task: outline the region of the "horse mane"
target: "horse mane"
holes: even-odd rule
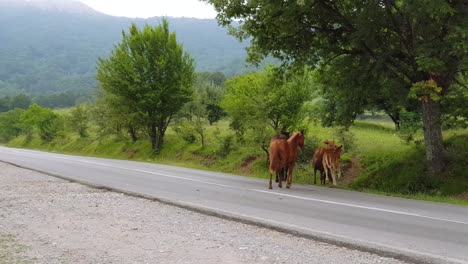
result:
[[[292,136],[291,135],[287,141],[290,142],[295,142],[298,135],[302,133],[300,132],[296,132],[298,131],[294,132]]]

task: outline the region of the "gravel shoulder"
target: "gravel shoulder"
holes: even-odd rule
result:
[[[162,203],[92,188],[0,162],[0,263],[217,263],[396,263],[406,263],[398,260],[327,244],[274,231],[218,218],[171,206]]]

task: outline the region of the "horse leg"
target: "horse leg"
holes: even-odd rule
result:
[[[277,172],[279,175],[279,180],[278,187],[281,188],[282,188],[283,177],[282,173],[283,175],[283,169],[279,169],[279,172]]]
[[[272,189],[272,173],[270,170],[270,176],[269,185],[269,189]]]
[[[291,186],[292,182],[292,173],[294,165],[289,165],[291,166],[288,166],[287,184],[286,188],[288,188],[288,190]]]
[[[281,169],[281,177],[282,181],[286,181],[287,179],[287,166],[285,166],[285,167]]]
[[[278,172],[274,173],[276,174],[276,177],[275,182],[278,183],[279,181],[280,178],[281,180],[281,174],[280,176]]]
[[[337,185],[336,182],[336,170],[333,166],[330,170],[331,170],[331,176],[333,181],[333,185],[335,186]]]
[[[324,181],[324,185],[327,179],[328,179],[329,182],[330,180],[329,170],[325,165],[324,170],[325,176],[323,180]]]
[[[320,175],[321,185],[325,185],[326,183],[326,178],[325,173],[322,169],[322,171],[320,171]]]

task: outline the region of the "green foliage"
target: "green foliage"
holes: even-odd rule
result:
[[[386,193],[411,194],[412,195],[419,194],[445,196],[456,195],[461,194],[468,189],[468,176],[467,172],[468,148],[466,142],[468,142],[466,135],[460,136],[452,136],[446,141],[445,145],[448,152],[449,168],[441,177],[426,177],[427,171],[424,165],[425,163],[424,154],[421,149],[411,149],[408,151],[401,151],[399,150],[395,153],[384,153],[368,155],[363,161],[363,165],[365,169],[363,174],[351,184],[351,187],[358,190],[377,190]]]
[[[196,141],[196,137],[195,132],[193,127],[188,120],[184,118],[175,123],[174,130],[178,136],[188,143],[193,143]]]
[[[443,122],[444,127],[448,129],[459,128],[468,128],[468,107],[466,107],[468,104],[468,91],[465,80],[465,84],[460,83],[452,86],[452,88],[447,95],[442,98],[441,103],[443,110]]]
[[[317,136],[313,135],[309,135],[309,133],[305,133],[305,137],[304,141],[305,143],[304,148],[298,157],[298,163],[300,163],[310,165],[311,161],[316,149],[321,145],[321,141]]]
[[[350,130],[345,127],[337,127],[334,129],[333,138],[337,139],[337,143],[343,144],[343,148],[344,152],[353,152],[356,148],[355,136],[354,135]]]
[[[403,110],[400,114],[401,119],[401,123],[400,128],[397,132],[398,136],[406,143],[415,142],[416,144],[420,144],[421,140],[421,139],[416,138],[417,133],[421,130],[422,122],[421,114],[420,114],[416,112],[410,112]]]
[[[231,134],[229,134],[222,138],[220,147],[219,148],[217,152],[221,157],[225,157],[231,153],[234,148],[235,141],[234,140],[234,136]]]
[[[15,109],[17,108],[26,109],[32,104],[31,99],[30,97],[24,94],[20,94],[15,96],[10,99],[10,109]]]
[[[40,138],[44,141],[49,142],[58,136],[60,132],[64,130],[64,122],[62,118],[51,110],[49,109],[43,108],[36,104],[32,104],[28,109],[21,114],[20,118],[21,122],[25,128],[30,130],[34,129],[38,131]]]
[[[82,105],[78,105],[71,110],[70,115],[67,119],[67,125],[75,132],[81,137],[85,137],[89,136],[87,131],[89,126],[89,115],[90,115],[89,111],[86,107]]]
[[[16,137],[18,137],[23,130],[23,127],[21,122],[20,119],[21,116],[24,111],[23,109],[15,109],[7,112],[1,113],[0,114],[0,142],[7,142],[11,140]]]
[[[146,129],[154,150],[158,152],[162,144],[166,129],[174,114],[178,112],[185,103],[191,100],[193,78],[193,61],[190,57],[177,42],[175,33],[170,33],[167,20],[163,20],[161,25],[154,27],[147,25],[141,30],[133,23],[128,32],[122,34],[123,39],[107,59],[99,58],[97,77],[101,87],[107,96],[127,109],[129,114],[134,114]]]
[[[281,60],[284,66],[307,66],[321,69],[323,93],[325,99],[328,125],[336,124],[350,126],[359,113],[372,108],[385,111],[398,122],[396,113],[409,106],[405,102],[411,87],[417,87],[429,80],[433,79],[441,89],[439,96],[443,96],[450,92],[452,84],[466,77],[468,66],[467,54],[468,32],[468,10],[464,0],[447,1],[433,0],[399,1],[348,1],[344,3],[337,3],[333,1],[289,1],[273,2],[268,0],[248,1],[226,0],[203,0],[212,4],[218,13],[217,18],[221,25],[230,27],[231,33],[240,39],[253,38],[249,50],[249,60],[256,63],[270,55]],[[440,172],[443,168],[443,159],[442,138],[425,138],[428,157],[432,172]],[[439,106],[439,100],[432,109],[424,107],[425,137],[441,134]],[[420,93],[422,89],[416,88],[413,92]],[[234,21],[241,21],[238,27]]]
[[[442,88],[437,86],[437,83],[433,80],[432,79],[427,81],[422,81],[414,83],[412,87],[408,96],[413,99],[426,100],[425,97],[429,97],[432,101],[437,101],[441,100],[441,96]]]
[[[237,76],[227,80],[226,85],[227,90],[221,105],[232,119],[232,125],[234,129],[240,133],[249,129],[257,130],[257,136],[266,131],[269,136],[282,129],[293,129],[300,125],[305,116],[303,109],[305,103],[310,97],[311,82],[307,73],[288,76],[283,74],[274,68],[270,68],[265,71],[258,73],[253,73]],[[268,131],[267,126],[273,131]]]

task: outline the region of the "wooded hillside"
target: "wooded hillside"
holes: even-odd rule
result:
[[[129,27],[132,22],[142,27],[144,24],[157,25],[162,21],[160,17],[148,19],[133,19],[118,17],[114,17],[99,13],[84,6],[79,9],[74,5],[72,10],[65,7],[56,6],[48,8],[40,7],[29,2],[4,0],[0,0],[0,59],[0,96],[10,95],[21,93],[37,94],[90,90],[95,87],[96,62],[98,57],[106,57],[115,44],[121,39],[121,32]],[[176,32],[178,40],[195,60],[196,71],[220,71],[229,76],[245,71],[244,62],[245,56],[244,45],[227,33],[226,29],[219,27],[215,19],[168,18],[172,31]]]

